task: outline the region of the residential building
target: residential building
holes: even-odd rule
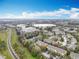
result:
[[[48,45],[47,49],[49,50],[47,51],[51,51],[53,53],[57,53],[58,55],[65,56],[67,53],[67,51],[65,50],[54,46]]]
[[[70,54],[71,59],[79,59],[79,54],[72,52]]]

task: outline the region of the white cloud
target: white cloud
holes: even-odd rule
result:
[[[71,19],[79,19],[79,13],[72,13],[70,16]]]
[[[0,18],[24,18],[28,19],[31,18],[29,19],[34,18],[39,18],[46,17],[50,18],[51,16],[52,20],[54,18],[58,19],[56,18],[61,18],[59,19],[63,18],[64,20],[64,18],[71,19],[79,19],[79,8],[72,8],[69,10],[63,9],[59,9],[54,11],[50,11],[36,12],[23,12],[19,15],[18,15],[11,14],[9,13],[3,16],[0,16]],[[68,15],[68,16],[67,17],[67,15]]]
[[[75,19],[79,19],[79,8],[72,8],[70,11],[70,17],[68,18]]]
[[[71,8],[71,11],[75,11],[73,12],[78,11],[79,11],[79,8]]]

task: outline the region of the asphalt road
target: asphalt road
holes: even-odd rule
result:
[[[7,43],[8,49],[13,58],[14,59],[20,59],[16,53],[15,52],[13,48],[12,49],[11,38],[11,29],[9,29],[8,36],[8,37]]]

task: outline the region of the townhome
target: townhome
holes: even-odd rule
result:
[[[55,53],[59,55],[64,56],[67,54],[67,51],[63,49],[50,45],[48,45],[48,44],[41,41],[37,41],[36,44],[39,46],[47,47],[47,50],[53,52],[51,53]]]
[[[79,59],[79,54],[72,52],[70,54],[71,59]]]
[[[26,38],[30,38],[38,35],[40,31],[40,30],[33,27],[26,27],[28,28],[24,28],[20,31],[22,35],[24,34]]]
[[[42,47],[46,47],[47,49],[48,44],[38,40],[36,43],[38,46]]]
[[[60,48],[54,46],[48,45],[47,49],[49,50],[47,51],[52,51],[50,52],[55,53],[59,55],[64,56],[67,54],[67,51]]]

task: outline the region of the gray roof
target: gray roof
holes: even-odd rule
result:
[[[38,31],[40,30],[33,27],[27,27],[29,28],[24,28],[20,31],[27,32],[33,32]]]
[[[50,58],[50,54],[46,53],[47,52],[42,52],[42,55],[46,57],[46,58]]]
[[[47,49],[48,47],[48,51],[49,50],[53,52],[59,53],[59,54],[63,55],[67,53],[67,51],[65,50],[54,46],[48,45]]]
[[[79,54],[72,52],[71,51],[70,56],[71,58],[74,59],[79,59]]]
[[[37,45],[42,46],[47,46],[48,44],[38,40],[36,43]]]

